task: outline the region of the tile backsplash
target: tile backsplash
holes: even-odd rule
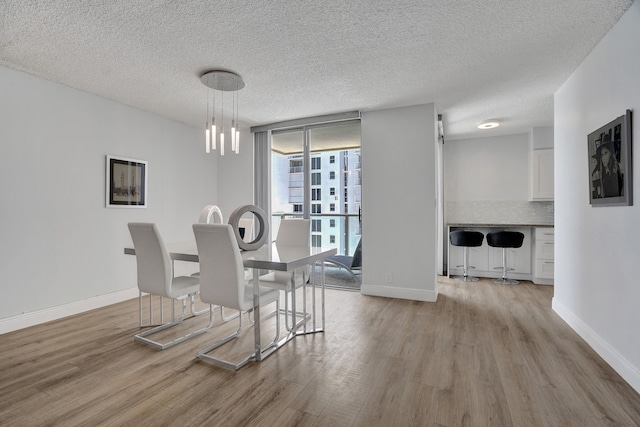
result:
[[[554,202],[504,201],[488,200],[490,201],[480,201],[446,202],[446,223],[493,224],[546,224],[553,225],[554,221]]]

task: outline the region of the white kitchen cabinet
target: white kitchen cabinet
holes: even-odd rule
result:
[[[554,151],[551,147],[547,149],[539,149],[531,151],[530,191],[530,200],[535,201],[552,201],[554,198]]]
[[[552,285],[554,280],[554,227],[539,227],[535,229],[534,238],[534,272],[532,281],[537,284],[543,284]]]
[[[485,235],[482,246],[479,247],[469,248],[469,264],[476,269],[469,269],[469,275],[478,277],[499,278],[503,272],[495,267],[502,267],[502,249],[489,247],[486,241],[486,234],[492,231],[505,230],[522,232],[525,236],[521,248],[508,248],[507,251],[508,268],[514,268],[513,272],[509,270],[508,277],[523,280],[531,280],[531,252],[532,250],[531,245],[532,237],[531,228],[527,227],[451,227],[451,230],[460,229],[479,231]],[[450,276],[462,274],[463,269],[457,266],[463,264],[463,247],[459,247],[449,244],[449,254],[448,271]]]

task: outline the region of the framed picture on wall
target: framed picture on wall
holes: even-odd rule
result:
[[[592,206],[633,206],[632,196],[633,192],[632,185],[632,146],[631,111],[627,110],[625,115],[619,117],[588,135],[589,171],[589,186],[590,202]]]
[[[106,207],[127,208],[147,208],[147,162],[145,161],[118,157],[106,155]]]

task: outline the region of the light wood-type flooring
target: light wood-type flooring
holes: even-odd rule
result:
[[[353,292],[327,289],[327,332],[295,339],[261,363],[253,362],[235,373],[197,360],[195,353],[236,324],[217,325],[210,332],[162,352],[132,341],[138,322],[137,299],[0,336],[0,426],[96,426],[101,425],[164,426],[414,426],[640,426],[640,396],[550,309],[554,288],[524,282],[516,286],[495,285],[486,279],[476,283],[457,283],[441,277],[437,304],[366,296]],[[249,326],[241,339],[217,350],[229,356],[252,350],[253,330]],[[265,340],[274,324],[273,316],[265,321]],[[198,317],[185,322],[191,327],[206,321]]]

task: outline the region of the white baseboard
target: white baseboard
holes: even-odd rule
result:
[[[531,281],[535,284],[538,285],[554,285],[554,279],[539,278],[534,276]]]
[[[6,318],[0,319],[0,334],[6,333],[62,318],[124,301],[130,299],[138,297],[139,293],[138,288],[136,287],[83,300],[18,315]]]
[[[429,302],[436,302],[437,298],[437,291],[429,291],[412,288],[404,288],[387,286],[371,285],[361,284],[361,292],[363,295],[387,297],[413,300]]]
[[[593,348],[594,351],[599,355],[627,382],[640,394],[640,369],[632,364],[605,340],[600,336],[565,306],[554,298],[552,299],[552,309]]]

